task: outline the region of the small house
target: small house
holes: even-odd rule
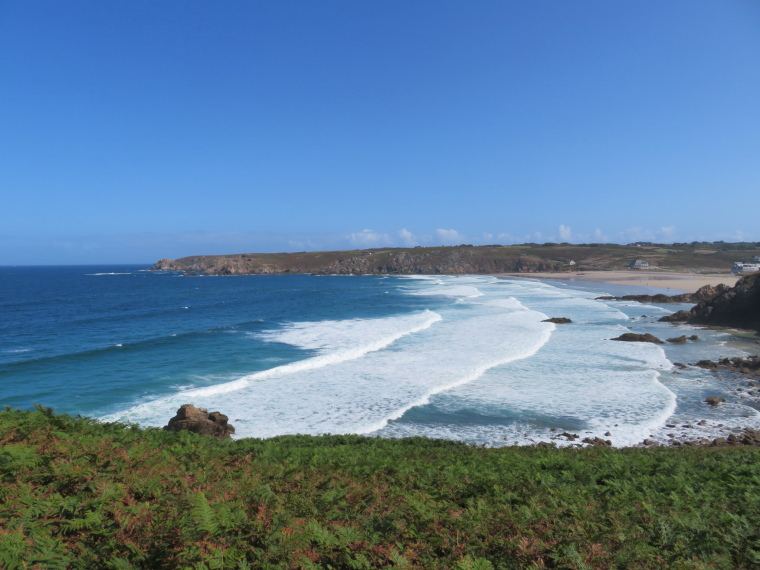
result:
[[[752,273],[760,271],[760,263],[751,263],[735,262],[733,267],[731,271],[732,274],[741,274]]]
[[[628,268],[631,269],[645,269],[650,267],[647,261],[636,259],[638,260],[634,260],[628,264]]]

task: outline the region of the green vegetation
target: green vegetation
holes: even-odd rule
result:
[[[186,432],[180,434],[59,415],[40,407],[37,411],[0,411],[0,567],[7,568],[401,568],[484,569],[540,567],[559,568],[756,568],[760,566],[760,450],[744,448],[644,449],[559,449],[551,447],[484,449],[451,442],[425,439],[386,440],[353,436],[294,436],[221,442]]]

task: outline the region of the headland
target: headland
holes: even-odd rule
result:
[[[367,249],[363,250],[282,253],[251,253],[216,255],[197,255],[174,259],[163,259],[155,263],[151,269],[182,271],[189,274],[218,275],[284,274],[347,275],[395,274],[399,275],[472,274],[512,274],[579,279],[580,273],[594,272],[594,279],[607,278],[609,283],[637,281],[638,285],[685,290],[713,282],[717,275],[718,282],[729,284],[737,280],[729,275],[735,263],[751,260],[760,255],[760,243],[693,242],[688,244],[658,244],[641,242],[627,245],[609,244],[580,244],[558,243],[476,246],[465,244],[454,246]],[[624,270],[629,267],[635,267],[633,274]]]

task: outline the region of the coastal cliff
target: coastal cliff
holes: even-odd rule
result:
[[[674,323],[686,322],[692,324],[749,329],[760,331],[760,272],[742,277],[733,288],[722,285],[715,287],[704,287],[694,294],[695,298],[687,299],[698,303],[689,310],[680,310],[670,315],[662,317],[658,321]],[[645,299],[641,296],[629,296],[616,299],[663,303],[672,302],[675,297],[671,297],[667,300],[651,298]]]
[[[152,270],[170,270],[207,275],[237,275],[302,273],[320,275],[411,274],[482,274],[516,272],[558,272],[570,270],[563,262],[521,252],[515,252],[499,247],[456,246],[452,247],[345,251],[283,254],[247,254],[185,257],[176,260],[162,259],[153,265]]]
[[[710,299],[701,302],[691,309],[689,323],[706,325],[735,327],[760,331],[760,272],[742,277],[735,286],[719,293]]]
[[[168,270],[207,275],[236,275],[293,273],[308,274],[469,274],[555,272],[617,270],[626,268],[633,259],[647,260],[649,266],[668,270],[698,272],[727,272],[737,259],[747,259],[760,254],[760,242],[736,244],[697,242],[689,244],[575,244],[550,242],[542,244],[496,245],[473,246],[466,244],[455,246],[389,248],[343,251],[327,251],[284,253],[250,253],[227,255],[197,255],[175,259],[162,259],[152,266],[154,270]],[[681,299],[672,302],[690,302]],[[696,303],[704,299],[692,299]]]

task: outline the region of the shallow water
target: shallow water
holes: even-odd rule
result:
[[[60,411],[156,426],[164,425],[180,405],[189,402],[228,414],[239,436],[265,437],[288,433],[361,433],[392,437],[422,435],[495,445],[554,440],[564,431],[608,439],[618,446],[633,445],[648,437],[667,441],[674,430],[666,425],[708,423],[680,430],[689,436],[725,434],[726,428],[760,427],[756,402],[736,392],[739,381],[717,379],[713,374],[697,368],[675,369],[671,363],[746,354],[754,346],[727,333],[658,323],[656,318],[684,307],[594,300],[596,296],[641,292],[643,288],[483,276],[347,277],[277,276],[185,277],[173,272],[149,272],[134,266],[111,267],[0,268],[0,401],[23,409],[37,402]],[[608,340],[628,330],[651,333],[661,338],[697,333],[703,340],[682,345],[613,342]],[[722,395],[730,401],[714,409],[702,402],[707,395]],[[574,323],[558,326],[542,320],[555,316],[570,317]]]

